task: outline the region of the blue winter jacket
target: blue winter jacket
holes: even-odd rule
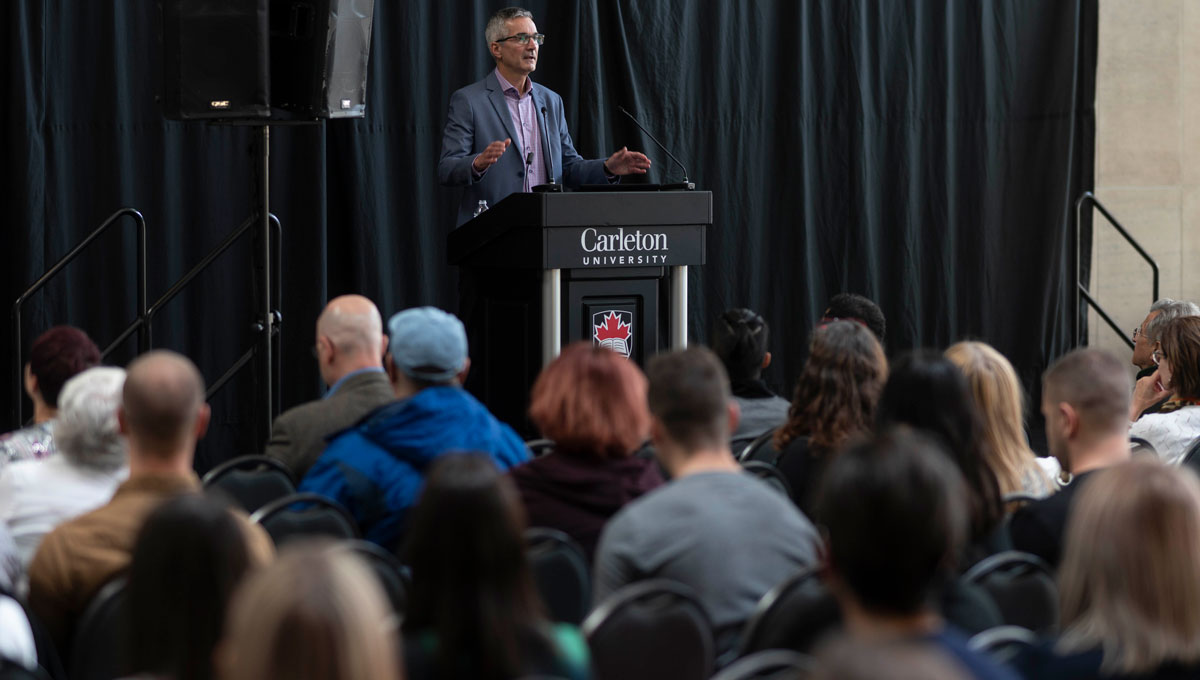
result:
[[[508,426],[500,422],[474,397],[459,387],[440,386],[423,389],[410,398],[381,407],[357,425],[333,436],[329,445],[302,480],[298,491],[317,493],[335,500],[347,508],[359,524],[365,539],[390,549],[396,548],[404,530],[406,512],[416,501],[428,465],[437,457],[448,452],[475,451],[487,453],[502,471],[530,459],[530,453],[521,438]]]

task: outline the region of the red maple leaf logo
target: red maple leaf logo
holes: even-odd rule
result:
[[[631,326],[622,322],[620,316],[615,312],[609,312],[604,319],[604,324],[594,326],[595,338],[596,342],[613,339],[625,341],[631,339]]]

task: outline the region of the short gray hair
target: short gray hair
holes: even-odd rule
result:
[[[120,434],[116,413],[121,401],[126,371],[113,367],[94,367],[75,376],[65,384],[59,399],[59,411],[54,425],[53,436],[57,449],[73,465],[103,472],[115,471],[126,464],[128,457],[126,439]]]
[[[493,14],[486,25],[485,34],[485,38],[488,45],[504,37],[504,33],[507,21],[519,18],[533,18],[532,12],[519,7],[509,7],[500,10]]]
[[[1161,298],[1150,307],[1150,313],[1159,312],[1156,316],[1146,323],[1142,333],[1152,341],[1157,341],[1168,322],[1178,318],[1193,316],[1200,316],[1200,306],[1190,301],[1179,301],[1168,298]]]

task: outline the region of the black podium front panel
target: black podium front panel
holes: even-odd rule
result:
[[[666,270],[659,268],[644,268],[640,270],[626,270],[627,278],[613,279],[612,272],[571,270],[565,273],[563,346],[580,340],[607,347],[641,364],[659,350],[659,330],[667,322],[660,318],[659,297],[665,289]]]

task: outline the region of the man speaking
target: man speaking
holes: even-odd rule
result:
[[[482,80],[456,91],[451,97],[439,164],[439,179],[444,186],[465,186],[456,221],[456,227],[471,219],[481,199],[490,207],[513,192],[529,192],[534,186],[551,182],[573,187],[583,184],[602,184],[619,175],[646,173],[651,161],[643,154],[622,148],[607,159],[588,160],[581,157],[574,148],[566,124],[561,97],[550,89],[534,84],[530,76],[536,67],[543,34],[538,33],[529,10],[513,7],[497,11],[488,22],[485,35],[497,68]]]

